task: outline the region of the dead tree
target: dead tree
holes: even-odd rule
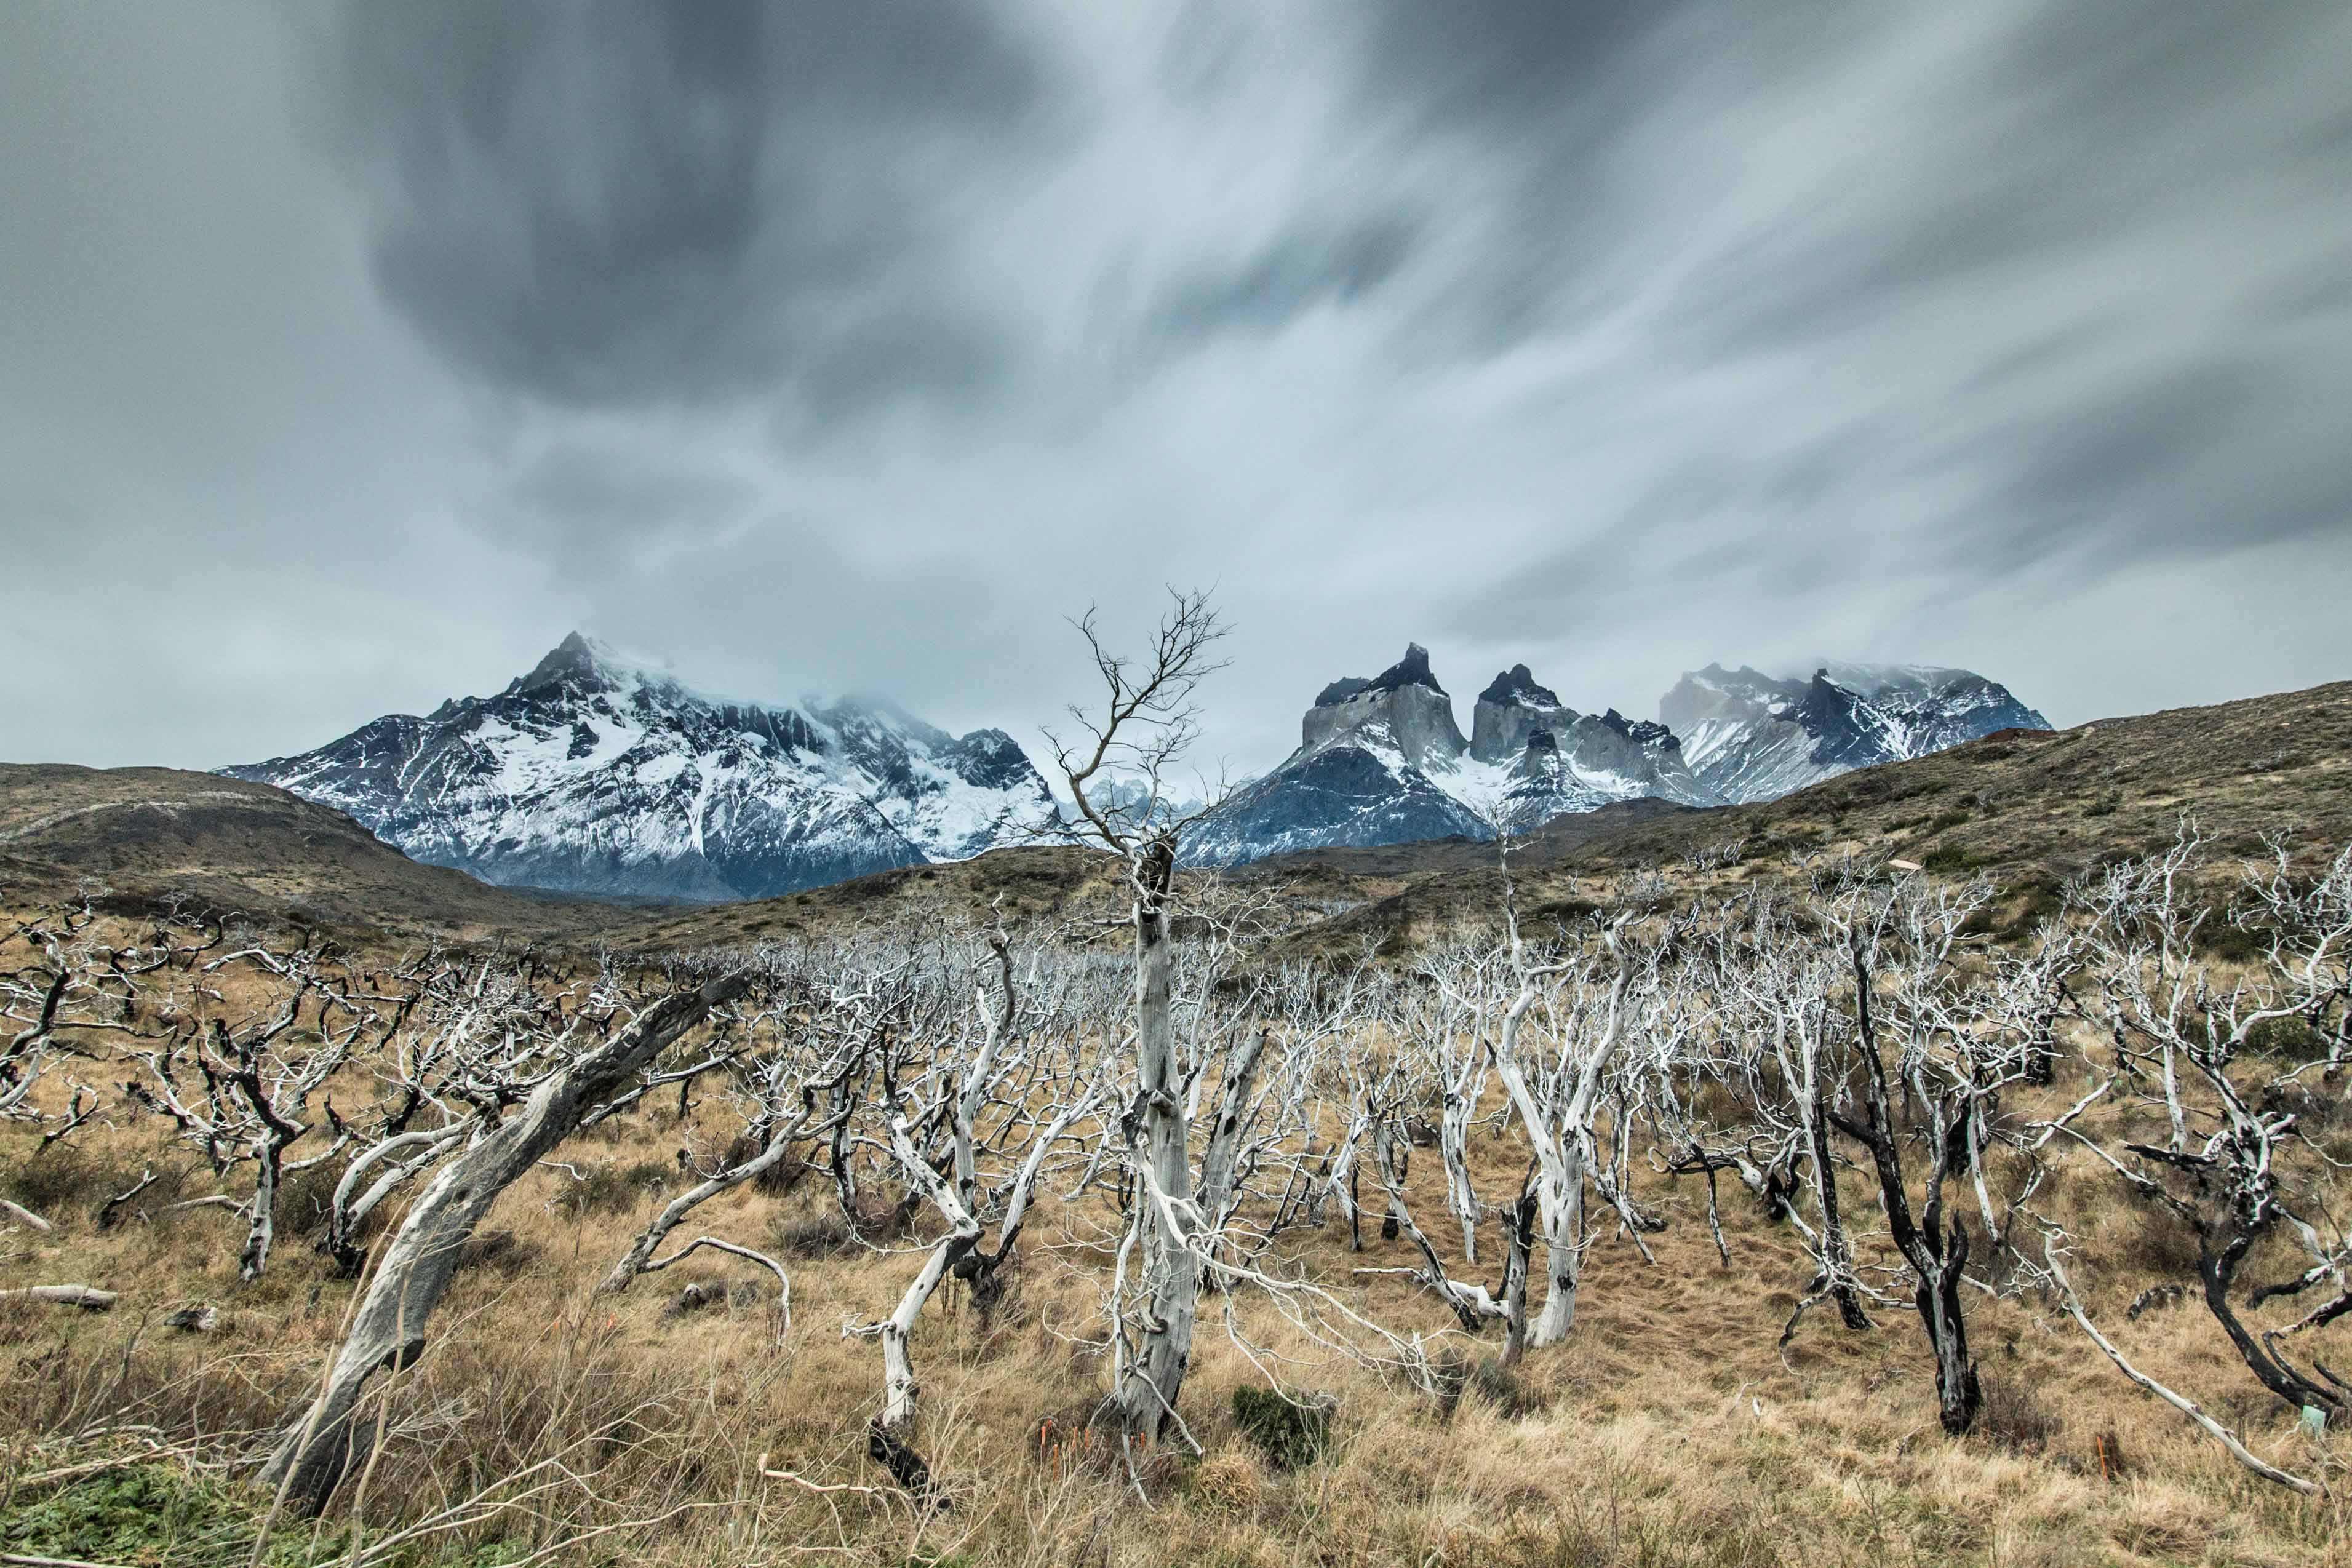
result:
[[[744,1133],[733,1146],[741,1155],[702,1175],[702,1179],[670,1199],[635,1239],[598,1287],[600,1292],[624,1291],[639,1273],[654,1271],[653,1255],[690,1212],[713,1197],[776,1170],[801,1142],[825,1135],[848,1119],[855,1105],[838,1092],[856,1072],[863,1041],[837,1039],[813,1061],[811,1052],[795,1042],[777,1040],[761,1061],[741,1072],[737,1095],[744,1113]],[[771,1003],[746,1030],[783,1032],[791,1003]],[[841,1104],[829,1117],[818,1105],[821,1093],[828,1104]],[[805,998],[790,999],[816,1012],[816,1005]],[[706,1239],[707,1243],[727,1250],[742,1250]],[[806,1029],[816,1035],[819,1022],[813,1017]]]
[[[1998,1027],[1979,1031],[1980,1009],[1956,974],[1953,956],[1963,925],[1990,894],[1983,885],[1941,891],[1907,878],[1890,894],[1855,894],[1823,914],[1845,943],[1853,987],[1853,1034],[1860,1071],[1859,1115],[1831,1109],[1832,1124],[1869,1152],[1892,1239],[1912,1275],[1914,1301],[1935,1357],[1940,1425],[1955,1437],[1969,1430],[1981,1403],[1981,1389],[1969,1346],[1962,1288],[1974,1241],[1948,1189],[1982,1165],[1980,1140],[2004,1088],[2028,1074],[2028,1042]],[[1916,1205],[1906,1169],[1903,1147],[1914,1135],[1896,1117],[1890,1087],[1897,1082],[1925,1121],[1916,1133],[1925,1167]],[[1892,1067],[1882,1040],[1881,972],[1892,972],[1887,998],[1899,1040]]]
[[[1831,1141],[1832,1103],[1843,1089],[1831,998],[1844,966],[1843,956],[1828,953],[1781,899],[1766,894],[1724,921],[1712,946],[1714,988],[1741,1026],[1762,1042],[1745,1070],[1750,1103],[1763,1123],[1763,1137],[1786,1148],[1789,1169],[1801,1164],[1813,1201],[1815,1223],[1807,1223],[1792,1204],[1786,1211],[1814,1255],[1817,1272],[1781,1333],[1785,1344],[1810,1306],[1824,1299],[1833,1302],[1849,1331],[1871,1328],[1837,1185],[1839,1162]]]
[[[1420,997],[1400,1001],[1400,1030],[1423,1040],[1442,1092],[1437,1141],[1447,1177],[1447,1207],[1459,1228],[1465,1265],[1477,1265],[1477,1233],[1484,1217],[1469,1163],[1469,1130],[1477,1118],[1493,1065],[1486,1036],[1491,1019],[1491,990],[1482,971],[1499,956],[1467,945],[1423,956],[1419,970],[1427,986]]]
[[[1524,1325],[1524,1290],[1518,1294],[1515,1317],[1508,1285],[1500,1292],[1452,1277],[1437,1249],[1413,1218],[1404,1188],[1402,1165],[1394,1153],[1402,1138],[1392,1130],[1407,1095],[1398,1091],[1398,1080],[1391,1075],[1371,1091],[1377,1097],[1384,1088],[1387,1095],[1373,1099],[1367,1111],[1374,1123],[1374,1164],[1386,1195],[1391,1219],[1422,1257],[1420,1268],[1403,1270],[1450,1307],[1466,1332],[1478,1333],[1491,1321],[1506,1321],[1517,1339]],[[1383,1269],[1358,1269],[1357,1275],[1401,1271]],[[1521,1249],[1521,1277],[1523,1282],[1525,1252]]]
[[[147,1078],[122,1082],[125,1095],[171,1122],[222,1176],[247,1161],[256,1167],[252,1192],[238,1207],[247,1217],[247,1233],[239,1255],[240,1277],[249,1281],[262,1274],[274,1241],[278,1190],[284,1175],[330,1162],[350,1142],[351,1132],[328,1103],[324,1114],[335,1138],[329,1150],[296,1164],[289,1165],[286,1153],[318,1125],[305,1119],[310,1100],[349,1059],[362,1037],[383,1022],[366,1002],[358,998],[308,950],[278,955],[256,946],[212,961],[206,974],[242,961],[256,980],[278,993],[274,1004],[232,1027],[216,1014],[199,1026],[194,1019],[158,1048],[124,1053],[147,1067]],[[308,1006],[310,1027],[299,1030]]]
[[[167,909],[155,924],[148,942],[110,943],[94,904],[86,899],[78,906],[62,906],[20,924],[11,937],[24,946],[31,963],[0,970],[0,1119],[28,1123],[42,1129],[36,1154],[69,1136],[99,1112],[104,1101],[96,1090],[68,1078],[67,1105],[53,1111],[37,1101],[33,1090],[59,1061],[92,1057],[97,1045],[164,1039],[172,1026],[154,1006],[155,972],[188,969],[226,939],[222,922],[197,923],[178,909]]]
[[[362,1390],[378,1371],[400,1372],[413,1365],[425,1349],[429,1320],[456,1273],[460,1250],[502,1191],[555,1148],[595,1106],[625,1091],[633,1078],[710,1012],[745,994],[748,982],[731,973],[655,1001],[619,1031],[544,1076],[513,1116],[439,1170],[388,1243],[319,1393],[307,1410],[286,1427],[261,1476],[305,1510],[321,1508],[367,1439],[366,1425],[353,1419]]]
[[[1078,622],[1105,689],[1099,711],[1071,710],[1087,740],[1072,747],[1047,737],[1079,816],[1076,831],[1120,858],[1125,869],[1134,946],[1138,1086],[1126,1126],[1131,1170],[1160,1196],[1192,1194],[1187,1115],[1171,1003],[1171,910],[1181,837],[1192,822],[1161,810],[1163,779],[1198,730],[1192,695],[1201,680],[1218,667],[1212,653],[1224,629],[1204,593],[1173,593],[1145,657],[1130,662],[1104,647],[1091,612]],[[1144,1201],[1134,1206],[1132,1249],[1142,1263],[1145,1298],[1139,1354],[1122,1360],[1116,1396],[1129,1433],[1157,1436],[1173,1411],[1191,1361],[1200,1260],[1162,1204]],[[1110,807],[1106,768],[1138,774],[1143,782],[1139,806]]]
[[[2062,1127],[2147,1207],[2193,1241],[2204,1303],[2253,1376],[2279,1399],[2337,1421],[2352,1411],[2352,1385],[2304,1345],[2310,1332],[2352,1312],[2352,1238],[2321,1231],[2342,1208],[2328,1197],[2332,1161],[2304,1136],[2305,1115],[2332,1109],[2309,1086],[2345,1062],[2347,946],[2352,946],[2352,850],[2308,882],[2289,877],[2283,855],[2244,882],[2244,923],[2269,935],[2252,967],[2225,984],[2196,950],[2211,915],[2200,889],[2204,870],[2196,830],[2186,822],[2166,854],[2120,865],[2073,891],[2070,905],[2084,925],[2097,998],[2075,998],[2074,1013],[2106,1039],[2117,1076],[2105,1087],[2162,1119],[2163,1142],[2137,1141],[2116,1130],[2098,1136],[2073,1119]],[[2239,1300],[2241,1269],[2259,1242],[2284,1228],[2310,1260],[2304,1272]],[[2322,1286],[2331,1295],[2282,1330],[2247,1321],[2252,1309]]]
[[[907,1485],[901,1468],[913,1452],[905,1441],[919,1394],[910,1349],[912,1333],[921,1312],[943,1280],[950,1276],[975,1282],[975,1296],[993,1281],[1019,1239],[1045,1160],[1075,1124],[1089,1113],[1104,1095],[1100,1079],[1060,1095],[1055,1115],[1033,1137],[1025,1157],[1005,1189],[994,1250],[980,1246],[986,1227],[977,1208],[982,1186],[961,1162],[952,1166],[955,1180],[941,1173],[917,1145],[891,1063],[882,1063],[882,1092],[890,1150],[903,1176],[940,1215],[947,1226],[891,1314],[877,1323],[845,1326],[845,1335],[878,1337],[883,1346],[885,1369],[883,1409],[876,1423],[875,1456]],[[971,1119],[985,1098],[997,1052],[984,1048],[969,1065],[953,1098],[958,1125],[954,1141],[957,1150],[970,1151],[976,1141]],[[1009,1020],[1014,1009],[1010,1002],[999,1020]]]
[[[1535,1195],[1545,1249],[1547,1290],[1542,1307],[1528,1326],[1525,1343],[1538,1348],[1560,1342],[1572,1324],[1580,1277],[1585,1186],[1595,1163],[1591,1129],[1604,1074],[1625,1033],[1628,994],[1635,970],[1623,947],[1624,915],[1601,933],[1606,961],[1597,964],[1589,956],[1538,965],[1528,956],[1518,930],[1516,911],[1507,902],[1510,967],[1518,989],[1503,1014],[1491,1048],[1496,1072],[1520,1120],[1538,1166]],[[1546,1075],[1540,1094],[1525,1067],[1521,1038],[1527,1019],[1553,981],[1566,976],[1580,993],[1561,1045],[1567,1062],[1561,1071]],[[1601,1018],[1590,1039],[1582,1036],[1597,1008]]]

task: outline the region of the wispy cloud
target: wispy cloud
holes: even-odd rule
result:
[[[1246,767],[1278,757],[1312,691],[1423,640],[1458,690],[1521,660],[1575,706],[1643,712],[1683,666],[1842,653],[1980,666],[2062,720],[2341,676],[2340,599],[2352,549],[2352,12],[2315,0],[2233,5],[1997,0],[1969,6],[1312,0],[1128,7],[1066,1],[228,6],[197,18],[36,2],[0,10],[0,520],[20,589],[0,630],[0,755],[206,764],[299,748],[379,711],[498,685],[577,621],[730,691],[878,688],[937,721],[1034,731],[1081,674],[1062,618],[1093,601],[1139,619],[1163,581],[1214,582],[1241,629],[1212,698],[1213,747]]]

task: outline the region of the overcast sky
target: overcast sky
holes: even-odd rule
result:
[[[1977,667],[2063,723],[2352,677],[2352,8],[2339,0],[1941,0],[1932,5],[1541,0],[1132,5],[1082,1],[281,5],[7,0],[0,35],[0,758],[208,767],[309,748],[379,715],[498,688],[575,626],[667,663],[688,683],[755,697],[872,689],[953,728],[997,723],[1031,743],[1084,667],[1066,618],[1097,601],[1113,631],[1141,628],[1163,583],[1213,585],[1236,629],[1207,700],[1211,752],[1249,770],[1278,760],[1315,691],[1423,642],[1463,708],[1498,667],[1525,660],[1571,705],[1648,716],[1678,671],[1711,661],[1790,666],[1816,654]]]

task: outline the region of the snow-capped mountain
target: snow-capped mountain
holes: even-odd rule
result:
[[[1771,677],[1748,666],[1727,672],[1717,664],[1686,674],[1660,700],[1660,719],[1684,739],[1683,755],[1699,784],[1735,802],[1769,800],[1853,768],[1922,757],[2005,728],[2049,728],[2049,721],[1999,684],[1970,671],[1924,666],[1886,666],[1822,663],[1810,679]]]
[[[973,855],[1053,817],[1051,795],[1021,747],[1001,729],[951,737],[883,702],[854,700],[779,706],[704,696],[575,632],[497,695],[450,700],[426,716],[388,716],[310,753],[222,769],[343,810],[416,860],[463,869],[493,883],[581,893],[716,900],[768,896],[887,868]]]
[[[1617,800],[1652,797],[1695,807],[1724,802],[1692,775],[1677,737],[1663,724],[1628,720],[1612,707],[1599,715],[1581,715],[1561,704],[1554,693],[1536,683],[1527,665],[1519,664],[1497,675],[1477,700],[1467,758],[1459,771],[1458,794],[1497,802],[1489,813],[1513,829],[1530,827],[1564,813],[1588,811]]]
[[[1497,676],[1475,704],[1472,737],[1465,740],[1423,647],[1412,643],[1400,662],[1373,678],[1344,678],[1325,687],[1302,719],[1300,746],[1280,767],[1232,796],[1194,831],[1184,852],[1193,863],[1230,865],[1290,851],[1336,846],[1371,846],[1454,835],[1490,838],[1496,822],[1514,829],[1622,800],[1651,795],[1694,805],[1721,803],[1689,773],[1675,737],[1663,725],[1633,723],[1613,711],[1583,716],[1564,706],[1521,664]]]

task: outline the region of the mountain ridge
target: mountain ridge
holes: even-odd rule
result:
[[[1659,701],[1660,720],[1681,737],[1693,775],[1722,799],[1737,803],[1773,799],[1861,767],[1930,755],[2002,728],[2050,730],[2046,716],[2021,703],[2005,686],[1972,671],[1926,665],[1869,665],[1822,661],[1809,679],[1769,676],[1747,664],[1727,672],[1719,663],[1685,674]]]
[[[951,736],[879,696],[773,703],[712,695],[575,632],[490,696],[451,697],[425,715],[385,714],[313,750],[219,770],[335,807],[416,860],[467,871],[489,883],[588,897],[710,902],[764,897],[903,866],[954,861],[1056,830],[1053,795],[1020,745],[1002,728]],[[1571,708],[1523,662],[1499,671],[1473,701],[1466,737],[1424,645],[1413,642],[1381,673],[1328,682],[1301,714],[1298,747],[1275,769],[1243,785],[1192,828],[1182,852],[1189,864],[1234,866],[1273,855],[1456,837],[1475,841],[1635,799],[1697,809],[1772,798],[1853,768],[1937,750],[1997,728],[2047,728],[2047,721],[1998,684],[1965,669],[1821,662],[1809,680],[1714,664],[1683,675],[1650,720]]]
[[[276,785],[340,810],[417,860],[470,872],[487,882],[589,894],[709,900],[766,896],[896,866],[963,858],[1029,832],[1052,811],[1044,780],[1009,734],[986,728],[955,737],[882,702],[765,704],[698,693],[668,673],[625,657],[576,632],[493,696],[448,699],[426,716],[386,715],[311,751],[220,769],[225,776]]]

